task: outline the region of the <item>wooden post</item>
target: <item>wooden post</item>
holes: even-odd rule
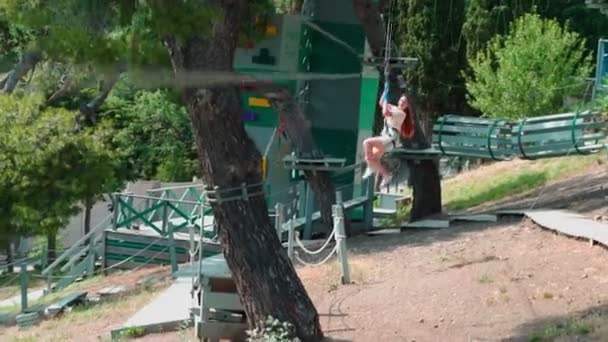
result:
[[[276,203],[275,208],[275,215],[276,213],[275,220],[275,229],[276,229],[279,240],[280,242],[282,239],[282,228],[284,221],[284,205],[280,203]]]
[[[312,219],[314,208],[314,196],[312,188],[308,182],[306,185],[305,214],[305,218],[304,239],[308,240],[312,238]]]
[[[288,255],[289,259],[293,262],[295,237],[295,216],[294,214],[290,220],[289,219],[288,226],[289,227],[288,234]]]
[[[346,238],[344,224],[344,212],[342,204],[338,204],[333,206],[334,225],[335,233],[335,237],[337,244],[337,251],[340,262],[342,277],[342,284],[350,284],[350,271],[348,262],[346,242]]]
[[[174,274],[177,270],[177,263],[176,252],[174,236],[173,231],[173,225],[169,223],[168,226],[169,251],[170,255],[171,270]]]
[[[196,246],[194,239],[194,225],[190,224],[188,224],[189,238],[190,245],[189,254],[189,262],[192,263],[193,263],[195,258],[194,257]]]
[[[24,260],[20,264],[20,279],[21,301],[21,312],[24,313],[28,306],[28,292],[27,294],[28,289],[27,268],[27,264]]]
[[[168,221],[168,201],[165,201],[163,206],[161,227],[161,235],[166,235],[167,231]]]
[[[117,194],[115,194],[112,196],[111,197],[114,203],[113,206],[113,219],[112,226],[115,231],[118,228],[117,225],[119,218],[119,195]]]
[[[375,191],[374,187],[375,181],[375,176],[371,175],[367,180],[366,188],[366,192],[367,200],[363,207],[364,213],[364,217],[365,229],[373,229],[373,204],[375,196]]]

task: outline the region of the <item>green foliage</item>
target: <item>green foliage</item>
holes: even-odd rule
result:
[[[114,93],[107,101],[108,110],[105,114],[108,124],[113,125],[117,133],[112,139],[112,143],[115,149],[123,155],[121,159],[125,170],[129,170],[130,178],[157,179],[163,181],[190,181],[192,177],[198,174],[198,166],[196,150],[189,116],[184,107],[178,104],[178,98],[169,92],[160,90],[152,92],[146,91],[138,91],[132,96],[128,96],[128,89]]]
[[[414,87],[417,103],[422,112],[429,114],[436,114],[454,111],[460,111],[464,104],[464,81],[459,73],[466,63],[464,44],[461,44],[461,29],[464,18],[465,0],[449,1],[421,0],[398,0],[397,33],[396,39],[399,43],[400,50],[408,56],[417,57],[419,61],[415,68],[407,72],[407,78]]]
[[[62,109],[52,108],[41,109],[42,97],[30,97],[4,96],[0,97],[0,129],[3,133],[0,139],[0,187],[4,203],[0,219],[0,231],[11,233],[42,234],[53,234],[67,223],[70,217],[78,212],[80,201],[108,191],[114,177],[113,156],[107,149],[97,132],[89,131],[73,133],[75,113]]]
[[[529,336],[528,341],[532,342],[553,341],[560,337],[564,337],[568,336],[570,337],[588,335],[595,329],[592,325],[579,319],[569,319],[562,322],[550,325],[541,330],[534,332]]]
[[[526,14],[517,20],[509,35],[505,37],[498,36],[492,39],[486,49],[478,53],[476,57],[469,61],[472,70],[471,74],[466,75],[467,88],[471,97],[471,105],[487,116],[514,119],[555,113],[561,108],[564,97],[579,93],[591,71],[590,56],[586,52],[584,47],[585,41],[577,34],[561,27],[555,20],[542,19],[538,14]]]
[[[280,321],[270,316],[264,323],[263,328],[256,328],[256,329],[247,331],[249,342],[298,342],[301,340],[296,337],[294,326],[290,323]]]

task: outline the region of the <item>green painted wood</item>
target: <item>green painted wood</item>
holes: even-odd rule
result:
[[[164,238],[159,238],[159,236],[149,236],[137,234],[132,234],[117,232],[107,231],[106,240],[107,244],[110,245],[118,243],[128,245],[132,245],[134,248],[148,245],[154,241],[155,245],[162,246],[168,246],[168,241]],[[176,239],[176,244],[178,248],[189,249],[189,239]],[[153,245],[151,248],[155,248]]]
[[[551,122],[539,124],[529,125],[524,123],[523,132],[526,134],[533,134],[554,132],[577,130],[596,130],[608,127],[608,122],[588,122],[582,121],[577,120],[577,123],[573,126],[572,121],[556,122]],[[515,136],[519,133],[519,126],[515,126],[512,131]]]
[[[488,137],[480,137],[461,135],[450,135],[442,134],[441,139],[442,143],[483,146],[484,147],[488,145]],[[499,138],[491,137],[491,146],[497,146],[497,144],[511,145],[512,141],[511,137],[507,138]],[[433,135],[433,143],[438,143],[439,139],[438,135]]]
[[[548,121],[553,121],[567,119],[571,119],[577,114],[573,112],[568,113],[564,113],[548,115],[536,117],[532,117],[525,120],[528,122],[534,123]],[[600,113],[596,112],[587,110],[588,111],[583,111],[578,114],[578,117],[589,117],[596,116]]]
[[[473,153],[477,154],[486,155],[489,159],[490,153],[487,147],[463,146],[458,145],[456,146],[445,145],[445,144],[441,146],[447,154],[458,153],[466,154],[467,153]],[[498,157],[502,157],[509,156],[513,154],[513,150],[509,148],[492,148],[492,153]]]
[[[562,153],[566,154],[569,151],[574,155],[578,154],[574,146],[571,142],[563,142],[561,143],[544,144],[540,146],[533,146],[529,147],[525,146],[523,148],[525,154],[529,155],[533,155],[537,153],[541,153],[545,152],[550,153]],[[588,151],[601,148],[605,145],[601,144],[594,144],[592,145],[587,145],[579,146],[578,150],[584,151]]]
[[[444,120],[446,124],[449,123],[453,123],[474,124],[483,125],[488,127],[492,125],[497,119],[489,119],[476,117],[472,117],[450,114],[442,116],[442,120]]]
[[[79,263],[75,265],[73,269],[66,275],[64,276],[55,284],[54,291],[58,291],[65,288],[71,284],[77,279],[83,276],[85,272],[89,267],[90,262],[91,262],[90,258],[94,257],[94,253],[90,253]]]
[[[450,125],[446,124],[442,127],[439,125],[435,125],[433,128],[433,134],[438,134],[441,132],[448,132],[455,133],[463,135],[472,135],[474,134],[483,137],[487,137],[489,130],[490,126],[454,125]],[[502,134],[510,133],[511,129],[505,127],[497,126],[492,132],[493,135],[501,133]]]
[[[521,140],[523,144],[531,146],[540,146],[556,144],[561,143],[567,144],[571,147],[575,146],[574,145],[571,134],[563,135],[560,139],[557,139],[558,135],[556,135],[551,139],[547,139],[547,136],[543,139],[535,139],[534,140],[535,136],[524,136]],[[588,142],[593,141],[599,141],[607,137],[603,134],[599,133],[598,134],[582,135],[576,136],[576,142],[579,146],[584,145]]]
[[[165,240],[163,245],[155,244],[151,246],[149,244],[154,240],[152,240],[147,244],[141,244],[129,242],[124,242],[113,240],[108,240],[106,244],[108,250],[114,250],[118,249],[125,250],[142,250],[146,247],[146,251],[142,252],[143,253],[149,252],[154,253],[165,250],[170,246]],[[184,254],[188,252],[187,248],[180,247],[176,247],[176,252],[180,254]]]

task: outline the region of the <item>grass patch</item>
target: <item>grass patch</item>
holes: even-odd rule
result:
[[[493,282],[494,280],[494,279],[491,274],[485,273],[481,275],[478,280],[480,284],[488,284]]]
[[[2,287],[0,287],[0,300],[7,299],[16,295],[20,294],[20,280],[19,273],[13,273],[11,274],[5,273],[0,276],[0,284],[2,284]],[[28,288],[39,288],[44,286],[45,280],[40,277],[40,273],[37,271],[27,271],[28,283]]]
[[[445,205],[448,209],[457,210],[473,207],[486,202],[499,200],[508,196],[524,192],[536,187],[543,186],[548,180],[548,175],[544,172],[529,171],[515,175],[511,174],[503,177],[497,177],[489,183],[483,182],[472,184],[467,184],[457,188],[454,196],[446,201]]]
[[[16,341],[64,341],[101,340],[110,334],[110,329],[124,322],[127,318],[153,299],[157,295],[167,286],[160,286],[150,289],[142,289],[134,293],[116,298],[93,305],[81,305],[73,307],[71,311],[66,312],[54,319],[41,321],[38,325],[22,331],[16,327],[9,327],[7,332]],[[122,340],[126,340],[140,336],[142,332],[137,328],[127,330]]]
[[[443,205],[450,210],[460,210],[474,207],[488,202],[499,201],[509,197],[532,191],[552,181],[581,173],[595,165],[601,165],[608,162],[608,157],[603,153],[589,156],[574,156],[545,159],[534,161],[503,162],[506,167],[500,167],[484,172],[484,167],[470,172],[469,177],[465,173],[463,178],[458,176],[442,183],[442,195]],[[411,208],[408,206],[400,210],[394,217],[387,219],[386,223],[399,223],[408,220]]]
[[[570,336],[578,336],[590,334],[593,330],[593,326],[587,323],[577,320],[572,319],[564,322],[555,324],[545,327],[545,328],[530,335],[528,341],[533,342],[551,341],[559,337]]]

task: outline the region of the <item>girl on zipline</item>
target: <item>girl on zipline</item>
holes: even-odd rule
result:
[[[385,152],[389,151],[395,148],[401,147],[401,138],[412,138],[414,131],[414,124],[409,102],[405,94],[400,97],[397,106],[388,103],[388,95],[389,85],[386,81],[384,91],[378,104],[382,107],[382,113],[384,117],[384,126],[380,136],[365,139],[363,143],[367,168],[363,177],[367,178],[373,173],[380,174],[383,180],[380,186],[383,187],[391,183],[393,176],[382,164],[381,160]]]

